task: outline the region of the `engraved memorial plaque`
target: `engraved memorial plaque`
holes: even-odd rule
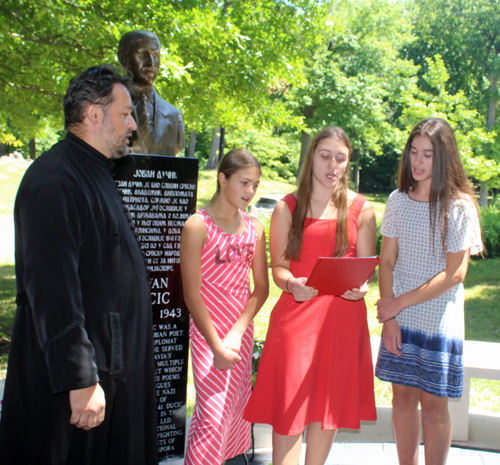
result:
[[[157,420],[159,463],[183,463],[185,439],[189,335],[189,315],[183,298],[180,268],[180,237],[185,220],[196,210],[198,159],[132,154],[117,160],[115,170],[117,182],[134,221],[139,240],[151,276],[151,294],[153,313],[154,351],[156,366]]]

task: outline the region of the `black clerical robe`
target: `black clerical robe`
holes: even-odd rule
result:
[[[16,274],[18,293],[18,308],[13,332],[0,428],[0,462],[7,464],[107,464],[157,464],[156,405],[150,291],[146,269],[140,249],[124,210],[111,170],[112,161],[69,132],[67,137],[33,163],[22,180],[15,203]],[[106,396],[105,420],[100,426],[88,432],[69,424],[71,414],[68,391],[90,386],[99,382]]]

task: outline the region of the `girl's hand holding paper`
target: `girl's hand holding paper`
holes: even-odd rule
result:
[[[369,289],[368,284],[366,281],[361,287],[362,288],[355,288],[351,290],[346,291],[341,297],[347,300],[349,300],[356,301],[362,299],[367,293]]]
[[[298,302],[302,302],[307,301],[318,295],[318,291],[312,287],[306,285],[307,278],[302,277],[300,278],[294,278],[290,280],[289,287],[294,298]]]

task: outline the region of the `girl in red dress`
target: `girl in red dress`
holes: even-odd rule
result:
[[[360,420],[374,421],[376,417],[373,387],[373,370],[364,296],[373,277],[361,287],[347,291],[341,296],[317,295],[317,291],[305,284],[318,256],[361,257],[375,255],[376,222],[373,207],[362,197],[347,188],[347,171],[351,150],[350,142],[343,130],[337,127],[327,127],[315,136],[307,153],[297,192],[287,196],[277,205],[271,220],[270,243],[273,277],[276,284],[283,292],[272,313],[255,387],[244,417],[254,423],[266,423],[273,426],[273,465],[297,465],[301,451],[303,430],[307,427],[306,465],[322,465],[327,458],[338,427],[360,429]]]

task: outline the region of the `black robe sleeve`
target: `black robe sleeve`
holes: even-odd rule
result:
[[[85,315],[83,307],[79,275],[79,258],[80,248],[85,232],[82,228],[83,222],[80,217],[87,214],[82,199],[82,192],[75,188],[71,179],[65,178],[57,174],[44,172],[44,179],[32,184],[18,204],[20,222],[22,259],[24,263],[24,272],[23,281],[33,315],[33,319],[38,340],[46,359],[52,391],[57,393],[91,386],[99,381],[94,348],[85,329]]]

